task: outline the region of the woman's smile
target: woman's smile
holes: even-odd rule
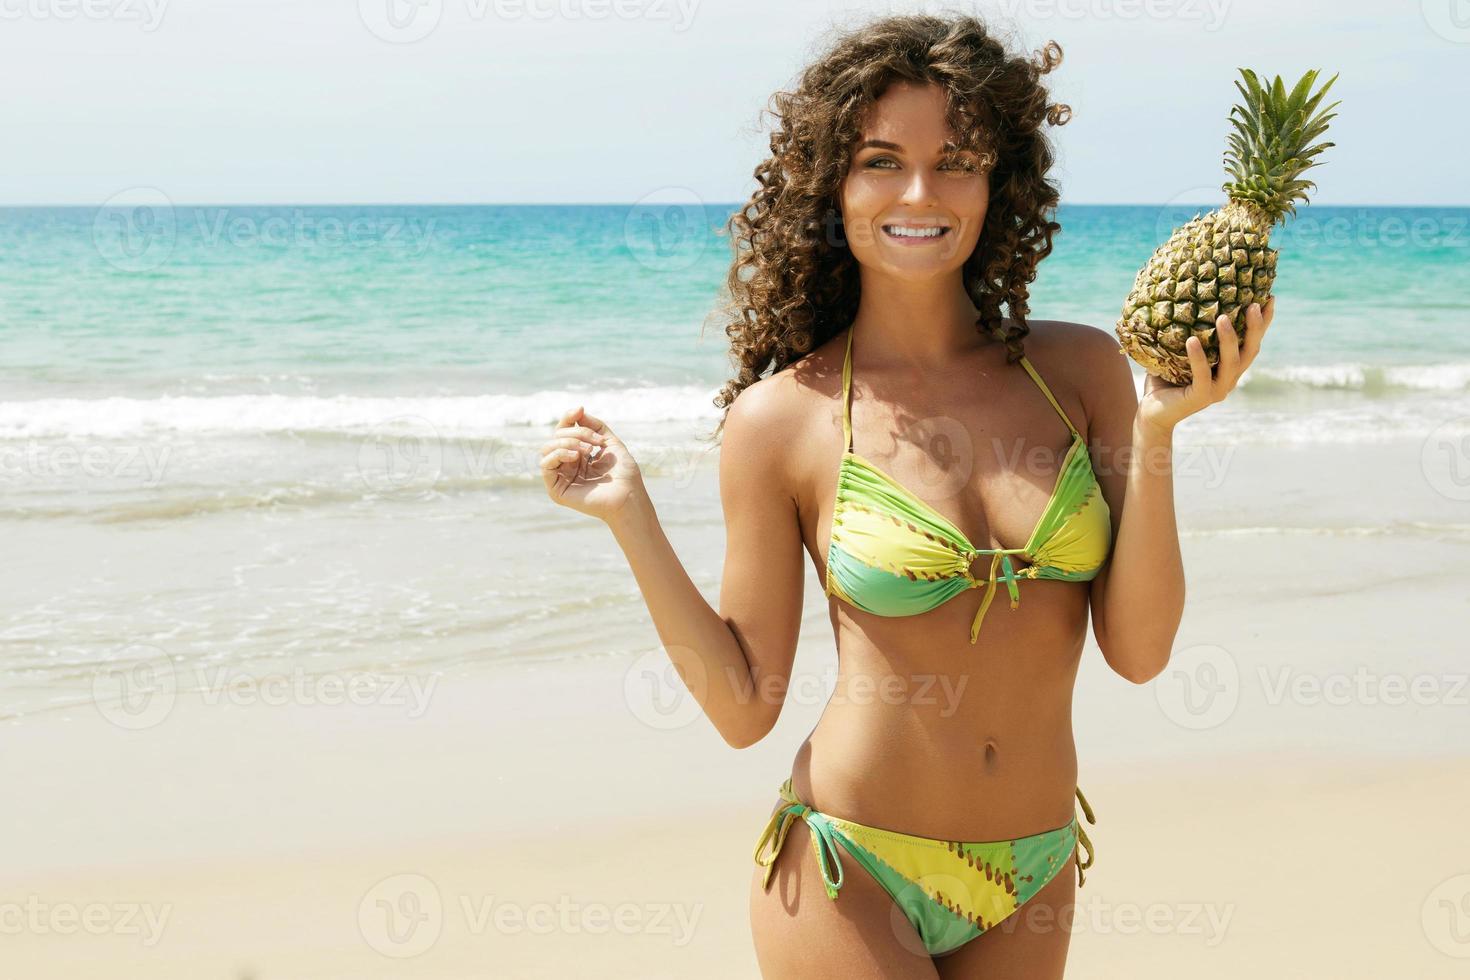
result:
[[[951,230],[949,225],[936,223],[900,222],[880,225],[886,239],[892,243],[904,246],[921,246],[943,241]]]

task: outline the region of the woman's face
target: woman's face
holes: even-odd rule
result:
[[[923,280],[960,269],[976,247],[987,211],[989,188],[988,166],[980,154],[973,151],[956,152],[946,145],[952,136],[945,120],[945,94],[939,86],[896,82],[876,101],[869,114],[839,194],[847,242],[860,265],[904,279]]]

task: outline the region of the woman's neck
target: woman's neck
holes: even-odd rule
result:
[[[951,277],[918,282],[869,273],[865,268],[862,272],[860,302],[852,326],[868,357],[876,361],[902,363],[921,368],[946,364],[957,355],[989,342],[976,331],[975,323],[979,314],[966,292],[958,272]]]

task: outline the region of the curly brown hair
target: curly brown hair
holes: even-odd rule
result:
[[[1006,345],[1008,363],[1022,357],[1030,284],[1060,225],[1051,219],[1060,191],[1048,177],[1055,155],[1041,124],[1062,125],[1071,116],[1070,106],[1051,102],[1039,78],[1061,64],[1061,47],[1052,40],[1029,57],[1012,56],[981,21],[969,15],[889,15],[840,33],[828,50],[801,72],[795,90],[774,93],[766,110],[779,122],[770,137],[771,154],[753,172],[760,186],[726,224],[735,256],[726,280],[725,328],[737,372],[713,401],[726,412],[741,391],[758,381],[767,368],[777,373],[850,325],[859,307],[858,266],[839,229],[838,194],[867,111],[894,81],[938,84],[947,94],[946,118],[958,148],[980,150],[991,170],[988,210],[977,247],[961,268],[964,285],[978,311],[977,328]],[[1012,324],[1002,323],[1001,304],[1007,306]]]

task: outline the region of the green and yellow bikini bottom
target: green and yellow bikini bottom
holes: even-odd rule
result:
[[[985,842],[958,842],[921,837],[858,824],[813,810],[796,797],[789,777],[780,788],[781,799],[755,847],[754,860],[766,869],[762,886],[768,888],[776,859],[788,833],[798,818],[806,821],[828,897],[835,900],[844,878],[838,843],[885,889],[911,922],[931,957],[950,952],[1006,919],[1052,880],[1075,849],[1079,887],[1084,881],[1083,870],[1093,864],[1092,845],[1075,814],[1066,826],[1017,839]],[[1080,788],[1075,792],[1088,822],[1097,822]],[[761,853],[769,841],[772,847],[766,856]]]

